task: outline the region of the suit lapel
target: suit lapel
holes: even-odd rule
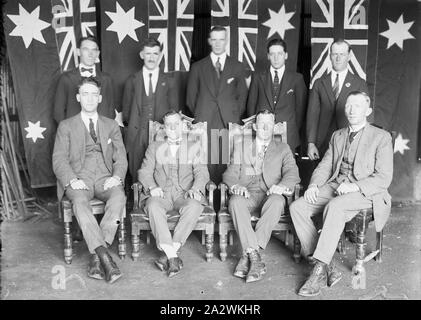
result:
[[[136,98],[135,96],[137,106],[138,108],[139,115],[141,114],[142,98],[142,94],[144,90],[144,85],[142,69],[140,71],[136,73],[134,84],[135,83],[134,93],[135,92],[136,94]],[[135,89],[138,88],[138,90]]]
[[[343,128],[340,132],[337,139],[337,143],[335,143],[336,151],[339,156],[336,160],[335,164],[335,168],[334,172],[333,177],[336,177],[339,171],[341,162],[343,158],[346,145],[346,140],[348,136],[347,134],[348,130],[347,128]]]
[[[222,92],[227,86],[227,80],[228,80],[230,75],[232,75],[232,67],[231,58],[228,56],[227,56],[225,61],[224,68],[221,75],[219,82],[218,94]]]
[[[81,81],[82,77],[80,74],[79,70],[77,67],[69,72],[69,75],[72,81],[76,88],[78,86]]]
[[[82,120],[80,112],[77,117],[75,119],[74,123],[72,126],[73,130],[74,128],[75,135],[75,139],[78,146],[80,146],[80,151],[82,167],[83,167],[84,163],[86,148],[85,134],[85,130],[87,130]]]
[[[363,130],[361,134],[357,148],[355,157],[354,162],[354,173],[358,164],[361,164],[366,162],[359,158],[361,158],[365,156],[367,147],[370,142],[371,133],[371,129],[370,125],[367,124]]]
[[[155,105],[158,110],[162,104],[162,99],[164,96],[164,90],[166,85],[167,87],[167,76],[161,72],[159,72],[159,74],[155,92],[156,102],[157,103]]]
[[[354,86],[353,85],[354,78],[353,74],[349,71],[348,71],[343,84],[340,92],[338,97],[338,101],[346,99],[346,98],[351,91]],[[340,105],[344,105],[342,104],[340,104]],[[339,106],[339,102],[338,104]]]
[[[335,104],[335,98],[333,93],[331,80],[330,73],[328,74],[326,74],[322,80],[322,82],[325,88],[325,90],[327,94],[332,106],[336,105]]]
[[[205,80],[206,85],[207,85],[209,90],[213,96],[217,96],[217,85],[215,81],[216,76],[214,67],[213,66],[212,61],[209,54],[204,64]]]
[[[263,85],[265,94],[266,94],[267,100],[268,100],[272,111],[274,110],[274,106],[272,94],[272,83],[270,71],[265,71],[261,75],[260,74]]]
[[[283,76],[281,80],[281,87],[278,99],[277,104],[278,105],[282,99],[280,98],[287,94],[287,89],[290,87],[292,78],[289,73],[285,70]]]

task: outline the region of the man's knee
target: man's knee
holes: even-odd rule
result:
[[[302,197],[300,197],[300,198],[292,202],[290,206],[289,207],[290,214],[292,217],[296,217],[303,214],[305,210],[306,202],[304,198]]]
[[[341,201],[340,197],[336,197],[332,199],[331,199],[325,207],[323,215],[324,219],[328,216],[326,215],[331,215],[335,218],[340,218],[342,217],[341,213],[346,211],[345,210],[344,206],[343,201]]]
[[[246,199],[244,196],[236,195],[232,195],[229,199],[228,207],[231,212],[231,209],[237,207],[237,206],[245,204],[247,200]]]
[[[163,208],[163,206],[160,200],[160,198],[154,197],[149,197],[146,201],[145,206],[145,210],[146,212],[149,216],[154,215],[161,212]]]
[[[196,213],[199,214],[203,211],[203,208],[201,204],[198,200],[192,199],[188,198],[190,199],[186,199],[185,204],[181,207],[180,212],[180,214],[182,214],[187,210],[191,210]]]
[[[267,199],[265,204],[269,205],[273,206],[271,205],[279,206],[279,208],[283,210],[283,209],[285,205],[286,201],[284,197],[284,196],[276,194],[271,194]]]

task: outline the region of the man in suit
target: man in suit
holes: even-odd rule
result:
[[[348,120],[348,126],[334,132],[330,141],[328,150],[312,175],[309,187],[301,198],[292,203],[290,207],[291,216],[305,256],[310,256],[315,265],[311,274],[297,294],[304,296],[313,296],[319,294],[321,288],[327,285],[332,286],[341,279],[341,274],[335,267],[332,259],[340,237],[346,222],[350,221],[361,209],[373,208],[376,230],[381,231],[390,213],[391,203],[391,197],[387,190],[391,182],[393,173],[393,152],[391,136],[388,132],[370,125],[367,121],[367,117],[371,114],[370,99],[366,93],[361,91],[353,91],[348,96],[345,106],[345,114]],[[319,236],[311,217],[323,213],[323,228]]]
[[[98,113],[106,117],[113,119],[115,118],[115,113],[113,95],[113,87],[111,77],[106,73],[100,71],[95,65],[100,53],[97,41],[95,37],[89,36],[80,39],[77,53],[80,57],[80,63],[77,68],[64,72],[59,78],[54,100],[54,118],[57,123],[80,113],[81,109],[80,103],[75,98],[78,93],[78,85],[83,77],[96,77],[101,84],[103,94],[101,102],[98,107]]]
[[[273,38],[267,45],[267,57],[270,62],[270,67],[266,70],[262,72],[255,72],[252,77],[247,103],[247,115],[251,116],[268,107],[275,115],[275,122],[287,122],[287,142],[293,152],[300,144],[300,131],[305,113],[305,109],[307,101],[307,89],[303,77],[300,73],[289,71],[285,69],[285,62],[288,57],[286,42],[282,39],[278,38]]]
[[[223,154],[228,154],[224,144],[221,151],[219,140],[219,134],[227,134],[226,130],[229,122],[235,123],[239,123],[242,116],[245,111],[245,106],[247,94],[247,86],[245,80],[245,70],[243,64],[226,54],[226,46],[228,42],[228,38],[226,29],[220,26],[216,26],[211,29],[208,41],[211,47],[211,51],[210,55],[192,65],[189,75],[186,98],[188,107],[193,114],[196,121],[207,121],[209,133],[208,164],[211,179],[217,184],[221,182],[221,178],[226,166],[222,159]]]
[[[300,182],[298,170],[294,157],[288,145],[273,138],[273,131],[275,123],[275,116],[271,111],[265,110],[258,113],[256,117],[256,123],[252,126],[256,132],[255,138],[251,139],[244,138],[242,142],[235,145],[230,164],[223,175],[223,182],[227,184],[232,195],[230,199],[228,208],[243,249],[242,255],[234,271],[234,276],[245,278],[247,283],[260,280],[266,271],[266,267],[258,251],[265,248],[271,236],[272,231],[283,213],[286,201],[283,194],[292,192],[296,184]],[[258,210],[260,218],[254,231],[251,224],[251,212]]]
[[[127,133],[125,139],[126,148],[128,153],[129,166],[129,170],[134,182],[137,177],[137,171],[140,167],[148,145],[149,133],[148,135],[149,124],[149,120],[156,121],[161,121],[166,113],[171,109],[178,110],[178,101],[177,92],[173,78],[169,75],[165,74],[160,70],[159,65],[162,55],[162,44],[154,38],[147,38],[143,44],[140,53],[140,57],[144,63],[142,69],[128,78],[125,85],[123,97],[123,121],[128,123]]]
[[[342,39],[338,39],[331,44],[330,49],[330,58],[332,66],[332,72],[324,75],[315,81],[313,87],[310,92],[306,123],[306,133],[308,145],[307,153],[311,160],[318,160],[322,158],[328,147],[329,141],[333,132],[337,129],[342,128],[347,126],[347,120],[345,116],[344,109],[346,99],[349,93],[356,90],[362,91],[368,94],[368,89],[365,81],[355,74],[348,71],[348,63],[351,57],[351,47],[349,43]]]
[[[109,284],[121,277],[121,273],[109,253],[107,248],[112,244],[126,200],[122,183],[127,170],[127,163],[123,141],[117,122],[98,114],[98,105],[101,101],[100,85],[95,78],[84,78],[81,82],[76,98],[81,106],[81,112],[70,118],[60,122],[57,132],[53,154],[53,170],[58,180],[57,187],[59,201],[64,193],[72,203],[74,214],[79,224],[91,255],[88,270],[88,276],[97,279],[105,279]],[[99,226],[88,202],[94,198],[106,202],[104,215]]]
[[[181,115],[175,111],[171,111],[164,116],[164,121],[166,137],[164,141],[155,141],[149,145],[141,167],[138,172],[138,179],[144,187],[146,201],[144,209],[149,218],[152,232],[156,240],[157,246],[163,252],[155,263],[161,271],[166,271],[169,277],[177,275],[183,266],[183,262],[178,255],[178,252],[194,228],[203,210],[202,203],[206,203],[205,194],[205,186],[209,179],[209,174],[206,164],[200,162],[200,145],[196,144],[190,145],[186,138],[182,137],[182,122]],[[168,227],[166,213],[171,210],[177,210],[181,214],[172,237]]]

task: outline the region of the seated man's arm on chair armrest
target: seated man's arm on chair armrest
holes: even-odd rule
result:
[[[123,141],[120,128],[118,124],[115,121],[114,124],[113,129],[110,135],[113,147],[113,156],[112,154],[113,162],[113,171],[112,175],[121,179],[122,185],[127,172],[128,163],[127,161],[126,150]]]
[[[290,193],[294,191],[295,186],[302,180],[300,180],[298,168],[294,157],[290,148],[288,146],[283,153],[282,162],[282,176],[281,180],[278,184],[278,186],[285,186]]]
[[[156,143],[151,143],[148,147],[145,154],[141,167],[138,171],[138,180],[144,187],[145,191],[149,191],[154,188],[158,187],[154,178],[154,174],[156,162]]]

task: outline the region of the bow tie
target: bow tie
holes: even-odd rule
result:
[[[181,139],[177,140],[172,140],[168,139],[167,142],[169,145],[180,145],[181,141]]]
[[[81,71],[82,73],[87,71],[91,73],[93,73],[93,70],[95,69],[91,68],[87,68],[81,67]]]

